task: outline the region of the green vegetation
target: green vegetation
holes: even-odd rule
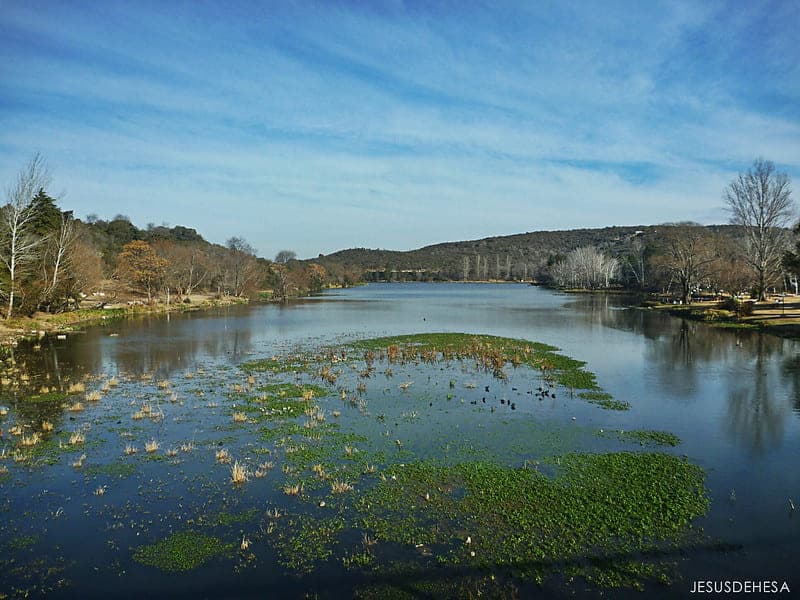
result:
[[[233,544],[224,545],[218,538],[205,535],[198,532],[189,530],[175,533],[163,540],[151,545],[140,546],[134,551],[133,559],[142,564],[171,572],[186,571],[196,568],[215,557],[233,549]]]
[[[436,549],[437,561],[489,569],[505,566],[523,577],[541,579],[558,572],[559,565],[567,565],[577,574],[610,584],[640,587],[644,581],[666,577],[666,570],[656,563],[620,561],[611,557],[637,556],[681,546],[692,539],[691,520],[705,513],[709,506],[703,482],[703,470],[669,454],[626,453],[569,455],[551,460],[559,473],[555,479],[525,468],[514,469],[487,462],[474,462],[445,467],[429,462],[391,467],[387,481],[382,481],[358,499],[359,526],[380,541]]]
[[[614,400],[610,394],[603,392],[592,391],[588,392],[582,392],[578,394],[580,398],[586,399],[589,403],[595,404],[607,410],[618,410],[622,411],[630,409],[630,404],[625,401]]]
[[[599,389],[594,374],[583,369],[586,363],[557,353],[558,348],[537,342],[486,335],[458,333],[431,333],[377,338],[353,343],[354,348],[384,352],[389,360],[409,361],[424,360],[430,361],[475,359],[484,367],[502,376],[504,367],[524,365],[540,370],[546,379],[551,380],[569,388],[594,390]]]
[[[637,442],[643,446],[667,446],[674,447],[682,443],[679,437],[669,432],[653,430],[636,430],[626,431],[620,430],[618,431],[604,431],[599,434],[604,437],[614,436],[621,441],[628,442]]]
[[[283,373],[301,372],[308,369],[308,363],[304,360],[296,357],[291,359],[287,358],[273,357],[272,358],[249,361],[241,364],[239,367],[248,372],[260,372]]]

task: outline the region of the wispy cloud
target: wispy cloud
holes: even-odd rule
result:
[[[140,224],[165,222],[195,226],[214,242],[242,234],[267,256],[287,246],[306,256],[350,246],[408,248],[435,242],[531,230],[692,219],[723,220],[721,193],[727,182],[757,156],[768,157],[796,178],[800,175],[800,54],[793,34],[800,22],[797,3],[752,4],[699,2],[506,4],[358,3],[236,3],[231,7],[202,3],[41,3],[34,6],[14,2],[0,10],[0,179],[8,181],[34,151],[44,152],[53,167],[57,188],[68,190],[62,204],[78,213],[127,214]]]

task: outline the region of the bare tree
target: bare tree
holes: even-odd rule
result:
[[[296,260],[296,253],[291,250],[281,250],[276,254],[274,262],[282,264],[285,264],[292,260]]]
[[[635,237],[632,241],[630,247],[629,252],[622,258],[623,262],[633,276],[639,289],[644,289],[647,282],[646,277],[647,248],[643,240],[639,237]]]
[[[468,255],[464,255],[463,275],[462,280],[467,281],[469,278],[470,264],[470,260]]]
[[[654,259],[655,266],[668,274],[671,280],[679,284],[681,292],[681,299],[684,304],[690,304],[692,291],[704,280],[710,276],[714,264],[718,257],[717,247],[708,237],[702,227],[698,226],[693,227],[673,226],[664,232],[665,246],[662,253]]]
[[[37,153],[19,173],[16,180],[7,190],[8,203],[2,210],[2,217],[0,221],[0,239],[2,243],[0,258],[7,271],[9,281],[7,293],[8,302],[7,306],[6,319],[10,319],[13,312],[15,296],[18,290],[18,281],[20,276],[36,257],[36,249],[43,240],[34,234],[32,227],[36,213],[33,202],[35,195],[49,184],[50,178],[44,159]]]
[[[579,287],[585,289],[593,289],[605,287],[609,287],[611,280],[617,276],[619,268],[618,261],[614,258],[608,257],[592,246],[584,246],[573,250],[564,258],[551,266],[551,275],[559,286]]]
[[[59,228],[51,238],[52,252],[52,274],[45,289],[44,298],[48,299],[57,289],[62,272],[71,258],[71,251],[76,238],[75,224],[72,215],[69,213],[62,213]]]
[[[753,164],[750,170],[740,174],[728,187],[725,192],[725,199],[731,214],[731,223],[742,226],[745,230],[746,242],[746,260],[755,272],[760,300],[766,299],[766,287],[781,271],[781,261],[788,242],[786,228],[793,215],[790,180],[787,174],[777,172],[774,163],[758,158]]]
[[[241,297],[249,286],[254,283],[259,274],[258,263],[256,259],[255,250],[244,238],[238,237],[232,237],[226,243],[227,251],[227,274],[229,281],[232,294],[237,297]]]

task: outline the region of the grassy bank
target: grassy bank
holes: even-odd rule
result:
[[[73,332],[87,326],[105,323],[117,319],[171,312],[185,312],[242,303],[246,303],[247,299],[228,297],[220,299],[212,295],[193,295],[191,303],[175,302],[169,304],[161,303],[152,305],[134,304],[109,304],[104,308],[82,308],[72,311],[54,314],[48,313],[36,313],[30,317],[22,316],[0,321],[0,346],[13,345],[23,339],[34,339],[48,335]]]
[[[738,315],[734,312],[725,308],[724,302],[708,301],[698,302],[688,305],[676,305],[661,303],[655,303],[647,307],[656,310],[663,310],[674,316],[706,323],[713,326],[727,328],[756,330],[786,338],[800,338],[800,298],[791,296],[786,298],[785,303],[776,298],[754,303],[752,313],[745,315]]]

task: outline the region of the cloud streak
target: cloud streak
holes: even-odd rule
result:
[[[792,33],[800,22],[796,3],[604,3],[601,10],[581,2],[525,5],[378,3],[366,8],[351,3],[236,4],[231,10],[205,3],[54,3],[28,7],[22,3],[9,3],[0,16],[0,176],[6,182],[37,149],[50,159],[58,188],[69,191],[62,204],[78,213],[129,214],[138,224],[168,222],[196,227],[213,242],[242,234],[266,256],[289,246],[305,257],[350,246],[410,248],[429,243],[531,230],[686,220],[723,221],[721,194],[726,183],[758,155],[773,160],[796,179],[800,174],[800,55]]]

